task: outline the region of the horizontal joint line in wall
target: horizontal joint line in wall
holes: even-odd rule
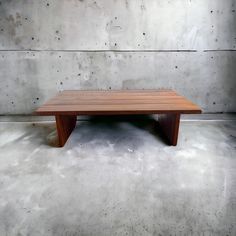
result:
[[[19,49],[5,49],[1,50],[0,48],[0,53],[2,50],[2,52],[6,51],[7,52],[128,52],[126,53],[133,52],[197,52],[197,50],[49,50],[29,49],[17,50]]]
[[[191,52],[189,53],[197,52],[201,52],[198,50],[51,50],[47,49],[43,50],[37,49],[0,49],[0,52],[89,52],[95,52],[93,53],[100,52],[121,52],[125,53],[136,52],[144,53],[148,52],[152,53],[159,52],[171,52],[175,53],[182,52]],[[203,50],[202,52],[235,52],[236,50],[236,49],[212,49],[207,50]]]
[[[235,49],[220,49],[216,50],[205,50],[202,52],[232,52],[236,51]]]

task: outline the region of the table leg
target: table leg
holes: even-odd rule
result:
[[[76,123],[77,116],[73,115],[57,115],[55,116],[56,120],[57,132],[58,133],[59,147],[63,147],[65,144],[70,135],[75,127]]]
[[[163,133],[168,140],[170,144],[170,145],[175,146],[177,145],[178,136],[180,119],[180,114],[164,114],[158,116],[158,121],[160,125],[160,127]]]

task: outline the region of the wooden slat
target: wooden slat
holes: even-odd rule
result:
[[[70,91],[65,91],[61,92],[56,96],[38,109],[36,112],[41,115],[64,115],[62,114],[71,115],[89,115],[118,114],[149,114],[172,113],[181,113],[186,114],[199,113],[202,111],[199,107],[178,94],[174,91],[170,90],[140,90],[100,91],[80,91],[72,90]]]

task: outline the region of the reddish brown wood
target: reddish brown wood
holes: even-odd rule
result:
[[[158,116],[158,121],[160,125],[160,127],[163,133],[168,140],[170,144],[170,145],[175,146],[177,145],[179,128],[180,118],[180,114],[164,114]]]
[[[171,90],[134,90],[112,91],[76,91],[73,90],[69,91],[64,91],[60,93],[38,109],[36,112],[41,115],[114,115],[137,114],[146,114],[179,113],[186,114],[201,113],[201,109],[190,101]]]
[[[188,114],[201,113],[201,109],[183,96],[181,96],[172,90],[131,90],[109,91],[84,91],[72,90],[70,91],[65,91],[61,92],[38,109],[36,113],[40,115],[52,115],[56,116],[57,129],[59,140],[59,146],[64,146],[69,136],[75,127],[77,115],[114,115],[157,114],[161,114],[160,117],[159,122],[165,135],[168,139],[171,145],[177,145],[180,114]]]
[[[62,115],[56,115],[55,118],[56,118],[56,122],[58,137],[59,147],[63,147],[64,146],[66,142],[75,127],[76,123],[77,116],[72,116],[66,115],[68,116]]]

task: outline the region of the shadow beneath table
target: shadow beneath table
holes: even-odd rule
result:
[[[156,140],[165,144],[165,145],[169,145],[168,141],[163,134],[159,125],[157,116],[147,115],[124,115],[118,116],[115,115],[111,116],[92,116],[80,117],[74,130],[70,136],[73,135],[75,140],[69,142],[73,145],[78,145],[78,138],[80,139],[79,143],[83,143],[84,144],[94,139],[110,139],[114,141],[121,136],[126,137],[125,139],[129,140],[130,135],[129,131],[125,132],[124,128],[120,128],[119,124],[124,123],[144,131],[154,136]],[[40,133],[40,137],[44,136],[44,141],[40,141],[48,146],[55,147],[59,147],[57,134],[56,127],[55,123],[48,123],[50,124],[33,123],[34,129]],[[83,138],[81,140],[80,134]]]
[[[115,115],[111,116],[93,116],[87,117],[90,124],[88,125],[103,126],[112,126],[116,124],[117,123],[124,122],[129,124],[135,127],[136,128],[143,130],[153,135],[157,140],[162,142],[167,145],[169,144],[168,141],[162,132],[160,126],[158,122],[158,118],[157,116],[147,115],[124,115],[118,116]]]

